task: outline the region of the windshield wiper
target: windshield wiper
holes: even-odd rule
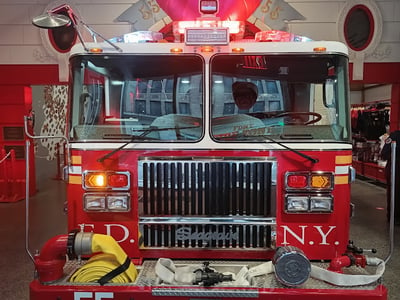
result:
[[[262,137],[272,142],[277,144],[286,149],[308,160],[313,163],[318,163],[319,161],[319,159],[314,158],[299,151],[295,149],[291,148],[280,142],[268,136],[264,135],[262,135]]]
[[[110,134],[106,136],[109,138],[115,138],[128,137],[131,139],[130,140],[119,147],[115,149],[101,157],[96,160],[101,163],[105,160],[112,156],[112,155],[126,147],[129,144],[135,141],[136,140],[151,139],[156,140],[155,138],[150,138],[146,137],[149,133],[167,130],[175,130],[188,129],[197,128],[200,126],[194,126],[180,127],[178,126],[166,128],[162,128],[151,126],[146,129],[136,129],[131,131],[134,132],[143,132],[139,135],[119,134]]]
[[[253,138],[257,138],[259,137],[270,141],[277,144],[282,147],[306,159],[313,163],[315,163],[319,162],[319,159],[314,158],[299,151],[295,149],[291,148],[280,142],[266,135],[245,136],[243,134],[240,134],[238,135],[226,137],[221,137],[218,139],[230,139],[239,137],[247,139]]]

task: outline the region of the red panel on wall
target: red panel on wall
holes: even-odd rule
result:
[[[24,106],[23,103],[17,104],[3,104],[2,99],[2,97],[0,97],[0,124],[11,123],[16,123],[23,124],[23,116],[27,114],[27,111]]]
[[[59,81],[58,65],[0,65],[0,81],[1,85],[24,85],[31,86],[29,85],[66,84]]]
[[[24,86],[6,85],[1,85],[0,88],[0,94],[1,104],[22,104],[24,103],[25,91]]]
[[[386,63],[364,63],[364,70],[363,77],[364,77],[362,81],[353,81],[355,82],[364,83],[369,84],[367,83],[385,84],[396,83],[400,83],[400,62],[388,62]],[[353,69],[353,65],[351,63],[349,68],[350,74],[350,78],[352,78]]]
[[[25,152],[24,116],[29,114],[32,108],[32,104],[31,87],[22,85],[0,85],[0,178],[0,202],[10,202],[23,199],[25,195],[25,162],[27,154]],[[34,160],[30,159],[30,178],[33,178],[30,182],[30,195],[34,194],[36,189],[35,178],[35,169]],[[29,155],[33,158],[33,146]]]

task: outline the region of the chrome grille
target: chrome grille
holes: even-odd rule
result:
[[[276,163],[273,161],[253,160],[175,160],[163,161],[154,159],[150,160],[146,159],[139,162],[139,177],[143,179],[139,184],[142,197],[140,213],[140,229],[143,237],[144,247],[179,247],[246,248],[267,248],[271,246],[272,240],[272,228],[274,224],[275,198]]]

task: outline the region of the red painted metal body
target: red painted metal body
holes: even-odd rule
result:
[[[70,300],[99,300],[104,299],[127,300],[150,300],[163,299],[168,300],[177,299],[181,300],[200,299],[203,297],[196,296],[154,296],[154,291],[160,287],[136,287],[120,286],[116,287],[94,286],[67,287],[63,286],[43,286],[36,280],[31,283],[30,288],[31,291],[30,296],[30,300],[51,300],[55,299]],[[371,290],[335,289],[310,289],[296,288],[292,289],[284,288],[262,289],[246,289],[245,292],[249,292],[250,298],[258,299],[273,300],[288,299],[313,300],[321,299],[334,300],[338,299],[349,300],[365,299],[370,300],[387,299],[387,289],[382,285],[378,285],[375,289]],[[235,293],[237,294],[242,290],[237,288],[232,291],[232,296],[224,299],[233,299],[238,300],[249,299],[249,296],[235,297]],[[209,290],[213,291],[218,290],[218,288],[210,288]],[[210,299],[210,297],[205,297],[204,299]]]
[[[103,170],[128,171],[133,175],[131,179],[131,197],[133,206],[130,212],[120,214],[110,213],[95,213],[82,211],[82,200],[84,191],[81,184],[81,179],[72,181],[78,184],[69,184],[68,189],[68,222],[70,230],[84,226],[86,231],[94,231],[98,233],[111,234],[121,245],[131,258],[158,258],[160,254],[158,250],[141,250],[138,241],[138,200],[137,172],[138,158],[143,156],[154,157],[178,157],[183,159],[191,157],[276,157],[279,167],[277,173],[277,214],[276,218],[277,226],[277,246],[292,245],[301,248],[310,259],[331,259],[345,252],[349,238],[349,219],[342,216],[350,216],[350,183],[336,184],[332,193],[335,200],[335,211],[330,214],[286,214],[283,206],[284,192],[284,176],[287,171],[314,171],[335,172],[335,167],[339,166],[336,157],[351,157],[351,151],[309,151],[304,153],[319,159],[319,163],[315,165],[301,157],[288,151],[150,151],[132,151],[122,150],[114,155],[106,164],[98,163],[97,159],[109,152],[103,151],[86,151],[73,151],[72,156],[79,157],[80,165],[74,165],[84,170]],[[166,257],[183,259],[188,258],[209,259],[213,258],[238,259],[243,258],[243,251],[233,251],[220,249],[212,251],[186,248],[188,249],[164,249],[162,255]],[[272,253],[267,253],[263,250],[253,250],[246,251],[245,258],[250,259],[262,259],[271,258]]]

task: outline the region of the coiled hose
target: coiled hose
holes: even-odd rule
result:
[[[137,271],[135,267],[131,262],[129,258],[119,245],[111,236],[98,234],[92,234],[89,238],[83,236],[82,243],[75,241],[75,252],[86,254],[99,253],[91,257],[86,264],[81,267],[73,274],[69,280],[71,282],[79,282],[83,283],[94,282],[99,282],[100,284],[104,284],[108,282],[117,283],[124,283],[135,282],[137,275]],[[89,250],[88,242],[91,246]]]
[[[64,274],[64,267],[67,255],[71,259],[81,256],[86,256],[93,255],[87,262],[73,274],[69,280],[72,282],[97,282],[102,285],[108,282],[121,283],[135,282],[137,275],[137,270],[127,255],[115,240],[111,236],[100,234],[81,232],[71,232],[70,234],[56,236],[46,242],[40,253],[34,257],[35,267],[38,273],[39,280],[44,283],[53,282],[63,278]]]

